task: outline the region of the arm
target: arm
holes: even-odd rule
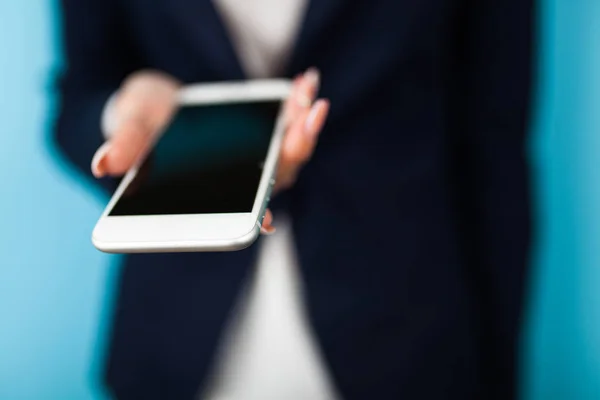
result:
[[[135,52],[130,44],[125,20],[118,1],[114,0],[62,0],[63,21],[62,30],[66,70],[59,81],[60,99],[59,114],[55,129],[55,139],[58,146],[67,157],[84,173],[91,176],[90,165],[93,155],[103,141],[101,129],[101,117],[104,106],[111,94],[115,92],[127,75],[139,68],[139,61],[135,56]]]
[[[524,297],[530,240],[529,173],[526,150],[526,136],[529,121],[534,51],[534,0],[467,0],[458,25],[459,37],[453,57],[452,80],[455,84],[449,102],[451,109],[451,136],[454,158],[454,180],[458,189],[457,196],[465,255],[469,264],[469,273],[478,301],[485,376],[486,384],[496,393],[490,398],[511,398],[516,389],[515,376],[518,342],[524,305]]]

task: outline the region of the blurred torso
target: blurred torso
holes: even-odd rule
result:
[[[149,10],[146,0],[129,0],[126,13],[139,67],[163,70],[188,83],[242,79],[247,76],[278,73],[288,78],[314,65],[322,71],[322,96],[332,100],[331,115],[314,156],[302,171],[294,188],[274,202],[275,212],[283,208],[291,216],[298,258],[305,275],[307,301],[312,323],[334,371],[348,371],[335,377],[348,388],[355,381],[369,382],[369,387],[402,387],[405,393],[417,393],[425,386],[430,393],[445,393],[450,381],[472,378],[468,371],[459,377],[444,372],[457,357],[468,357],[473,350],[468,331],[468,302],[456,242],[456,234],[448,193],[445,118],[445,54],[459,1],[443,0],[313,0],[310,5],[283,68],[267,71],[245,73],[223,19],[210,0],[157,0]],[[144,309],[144,316],[129,316],[153,325],[147,344],[135,343],[151,355],[149,365],[172,387],[184,389],[186,377],[205,374],[224,321],[256,255],[254,249],[233,254],[140,255],[129,259],[123,285],[138,287],[130,309]],[[396,374],[407,365],[388,354],[409,355],[412,361],[434,357],[440,361],[425,374]],[[406,329],[409,316],[418,315],[418,327]],[[360,365],[345,356],[346,351],[361,359]],[[440,347],[445,349],[442,360],[436,355]],[[453,320],[437,317],[452,314]]]

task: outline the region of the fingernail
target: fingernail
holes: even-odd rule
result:
[[[261,227],[261,234],[267,236],[271,236],[275,234],[276,232],[276,228],[271,226],[270,228]]]
[[[97,178],[101,178],[101,177],[105,176],[106,172],[104,168],[103,161],[105,160],[106,156],[110,150],[111,146],[111,143],[107,141],[98,149],[94,156],[92,160],[91,167],[92,174]]]
[[[319,71],[315,68],[310,68],[304,73],[303,77],[307,82],[309,87],[314,87],[314,93],[318,92],[320,83],[320,75]],[[311,95],[307,94],[305,89],[305,93],[298,93],[296,97],[297,103],[303,108],[309,108],[313,103],[314,99]]]
[[[318,69],[314,67],[311,67],[305,72],[304,77],[308,82],[311,86],[314,86],[318,91],[318,89],[320,85],[320,73]]]
[[[327,100],[318,100],[313,106],[310,111],[306,121],[305,132],[308,136],[313,136],[317,134],[316,126],[317,119],[320,115],[324,108],[327,104]]]

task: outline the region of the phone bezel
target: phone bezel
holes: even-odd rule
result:
[[[250,245],[258,238],[262,221],[274,183],[280,149],[282,144],[286,125],[284,107],[282,107],[275,126],[251,213],[158,215],[110,216],[110,212],[135,177],[143,160],[129,170],[109,202],[94,229],[92,236],[92,241],[95,247],[102,251],[112,253],[164,252],[205,251],[229,251],[242,249]],[[292,85],[289,80],[261,80],[257,81],[198,84],[182,87],[179,97],[179,106],[206,105],[277,100],[284,102],[290,94]]]

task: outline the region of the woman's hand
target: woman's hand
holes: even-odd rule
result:
[[[168,75],[159,72],[149,71],[143,71],[134,74],[127,79],[115,96],[111,106],[110,115],[111,122],[108,133],[110,138],[105,144],[98,149],[92,161],[92,173],[99,178],[105,176],[123,176],[139,158],[143,157],[156,137],[169,122],[177,110],[177,95],[180,87],[180,83]]]
[[[177,109],[177,96],[181,84],[173,78],[163,73],[152,71],[143,71],[134,74],[126,80],[114,99],[113,105],[110,138],[97,152],[92,161],[92,173],[99,178],[105,176],[121,176],[145,154],[155,139],[163,130],[173,117]],[[315,101],[319,87],[319,72],[315,69],[309,69],[306,73],[297,77],[294,81],[292,94],[286,104],[285,110],[288,123],[287,131],[282,147],[277,175],[276,191],[288,188],[292,186],[301,168],[311,157],[316,145],[318,137],[329,112],[329,101],[321,99]],[[263,224],[262,232],[266,234],[275,233],[272,224],[273,218],[271,212],[267,211]]]

